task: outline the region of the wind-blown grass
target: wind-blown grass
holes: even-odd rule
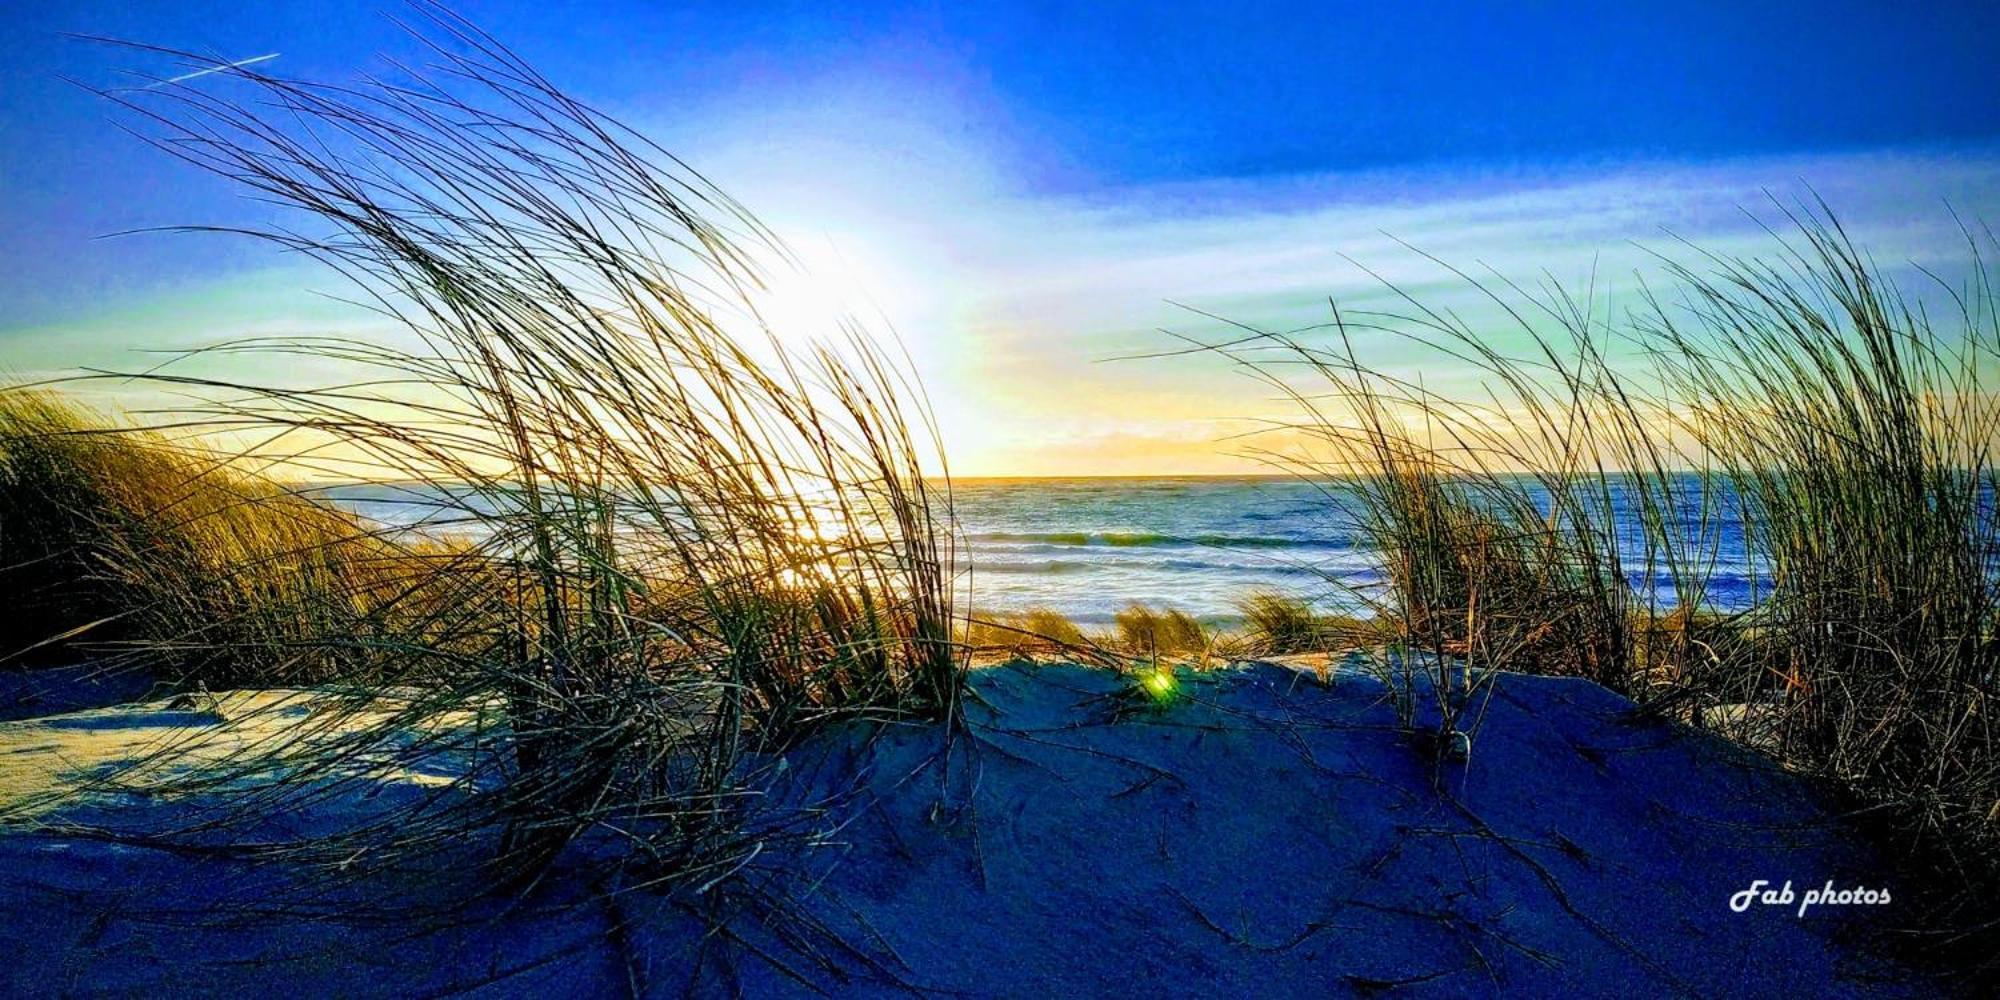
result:
[[[366,673],[365,650],[349,638],[372,632],[375,620],[401,603],[406,614],[420,599],[410,590],[431,574],[430,561],[451,557],[443,547],[397,549],[380,542],[363,521],[231,467],[218,455],[124,427],[46,392],[16,391],[0,394],[0,579],[12,604],[0,633],[0,650],[17,667],[97,658],[113,670],[125,660],[168,679],[219,687],[244,682],[298,684]]]
[[[1331,645],[1333,635],[1307,602],[1300,598],[1271,591],[1260,591],[1245,596],[1239,604],[1249,642],[1256,648],[1266,653],[1283,654],[1321,650]]]
[[[962,677],[952,629],[949,478],[924,475],[934,452],[918,389],[896,358],[857,324],[832,316],[826,331],[775,330],[759,308],[768,274],[793,266],[781,243],[720,191],[651,143],[570,97],[492,39],[438,8],[422,6],[433,65],[348,85],[284,79],[243,65],[189,83],[111,94],[161,149],[303,215],[303,226],[248,232],[341,273],[410,346],[333,337],[232,342],[203,353],[254,357],[274,371],[296,358],[358,374],[338,385],[254,384],[203,375],[200,356],[144,374],[141,383],[194,397],[166,418],[190,430],[252,432],[261,445],[232,458],[302,476],[396,484],[435,509],[428,528],[454,536],[454,557],[422,581],[430,614],[372,618],[371,628],[298,638],[304,649],[366,652],[370,670],[330,677],[334,708],[278,745],[252,745],[231,762],[246,772],[288,767],[342,781],[353,763],[486,747],[421,811],[290,846],[291,850],[394,868],[412,852],[456,849],[498,831],[491,866],[504,882],[534,878],[575,841],[612,842],[621,882],[726,894],[760,847],[740,817],[771,754],[811,727],[844,718],[954,718]],[[483,719],[473,735],[410,741],[442,720]],[[154,651],[211,645],[206,633],[144,636]],[[435,544],[416,534],[378,540],[397,556]]]
[[[1199,621],[1187,612],[1170,608],[1160,612],[1141,604],[1134,604],[1117,613],[1115,621],[1119,644],[1136,655],[1152,657],[1180,655],[1192,655],[1204,661],[1215,644],[1216,636]]]
[[[1749,514],[1743,522],[1754,549],[1770,562],[1771,590],[1754,615],[1758,641],[1739,645],[1726,673],[1705,679],[1728,700],[1764,703],[1763,724],[1783,754],[1845,783],[1867,801],[1888,807],[1905,856],[1936,867],[1939,884],[1961,887],[1937,915],[1938,925],[1956,929],[1990,920],[1983,898],[2000,877],[2000,744],[1989,706],[2000,682],[2000,521],[1994,503],[2000,480],[2000,400],[1993,381],[2000,358],[2000,305],[1976,238],[1968,243],[1969,286],[1944,288],[1945,308],[1930,312],[1881,274],[1832,219],[1807,220],[1774,261],[1708,260],[1672,267],[1680,293],[1670,302],[1654,301],[1641,330],[1667,366],[1671,392],[1689,403],[1685,429],[1718,465]]]
[[[1632,622],[1658,610],[1658,593],[1636,594],[1629,578],[1664,579],[1688,607],[1700,604],[1699,582],[1683,574],[1690,544],[1677,515],[1702,508],[1702,497],[1687,498],[1671,454],[1649,433],[1650,404],[1636,397],[1606,359],[1603,330],[1587,302],[1551,292],[1526,299],[1539,326],[1498,292],[1474,285],[1506,308],[1538,355],[1518,360],[1495,350],[1492,339],[1455,316],[1405,296],[1406,311],[1357,315],[1335,312],[1329,344],[1278,334],[1256,334],[1216,347],[1295,401],[1307,418],[1290,427],[1308,442],[1305,452],[1265,456],[1316,481],[1342,484],[1328,505],[1382,556],[1386,586],[1352,591],[1353,602],[1372,611],[1368,633],[1432,655],[1400,662],[1429,676],[1417,689],[1434,701],[1440,740],[1456,740],[1471,686],[1495,668],[1584,677],[1624,692],[1633,689],[1638,661]],[[1369,369],[1354,338],[1374,334],[1427,346],[1488,377],[1491,398],[1477,403],[1440,399],[1422,385]],[[1326,648],[1331,637],[1313,634],[1307,618],[1274,605],[1260,612],[1283,648]],[[1674,529],[1621,534],[1617,515],[1626,497],[1644,525],[1675,525]]]
[[[1319,334],[1248,334],[1212,347],[1286,393],[1301,407],[1307,451],[1275,457],[1350,483],[1361,501],[1360,533],[1385,555],[1386,592],[1365,594],[1405,648],[1436,655],[1405,659],[1408,689],[1436,698],[1440,737],[1459,733],[1468,690],[1505,670],[1584,676],[1696,725],[1712,725],[1847,789],[1927,887],[1927,941],[1991,942],[1981,905],[2000,878],[2000,761],[1989,716],[2000,668],[1995,445],[2000,442],[2000,319],[1980,239],[1970,239],[1966,285],[1938,284],[1928,309],[1882,274],[1827,213],[1800,212],[1772,259],[1665,260],[1667,282],[1632,315],[1615,316],[1595,298],[1453,272],[1508,318],[1504,329],[1479,328],[1400,291],[1402,309],[1336,316]],[[1481,396],[1446,398],[1368,364],[1375,337],[1418,347],[1478,373]],[[1722,530],[1738,530],[1770,581],[1747,610],[1716,609],[1708,598]]]

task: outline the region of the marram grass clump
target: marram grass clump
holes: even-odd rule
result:
[[[1892,281],[1823,210],[1801,210],[1768,259],[1698,255],[1694,263],[1673,262],[1633,312],[1615,313],[1595,295],[1481,282],[1448,267],[1506,321],[1481,327],[1391,285],[1398,307],[1365,314],[1335,313],[1324,337],[1237,334],[1219,349],[1293,399],[1305,414],[1291,459],[1312,477],[1352,484],[1362,511],[1353,529],[1383,554],[1386,587],[1359,593],[1408,651],[1406,689],[1437,699],[1438,738],[1457,738],[1472,691],[1505,670],[1582,676],[1637,698],[1650,710],[1717,729],[1842,787],[1924,886],[1920,933],[1904,937],[1953,951],[1953,965],[1993,979],[1994,924],[1985,916],[2000,876],[2000,756],[1990,707],[2000,695],[2000,522],[1994,497],[2000,494],[2000,305],[1987,257],[1991,234],[1970,236],[1962,268],[1926,271],[1917,290]],[[1369,365],[1372,352],[1389,345],[1471,364],[1480,382],[1456,397]],[[1719,606],[1713,595],[1724,572],[1758,578],[1745,606]],[[1297,609],[1259,608],[1279,638],[1305,634]],[[1750,565],[1719,563],[1724,535],[1741,536]]]
[[[363,520],[237,469],[215,451],[133,429],[48,392],[0,391],[0,580],[13,604],[0,627],[0,655],[15,668],[83,660],[130,661],[166,678],[218,687],[245,684],[276,686],[360,675],[368,669],[363,639],[389,614],[416,615],[433,560],[450,558],[444,547],[404,547],[385,544]]]
[[[311,605],[313,630],[220,636],[189,611],[131,635],[134,655],[218,657],[250,665],[303,659],[329,665],[309,733],[238,719],[220,735],[285,731],[234,749],[190,781],[209,789],[285,766],[335,782],[371,780],[385,758],[407,768],[444,754],[452,777],[409,814],[267,846],[268,857],[329,862],[326,871],[414,871],[413,855],[487,846],[480,886],[525,886],[580,842],[622,882],[719,901],[754,887],[764,840],[809,832],[747,825],[772,754],[837,719],[955,719],[963,676],[953,630],[950,489],[916,386],[896,355],[844,316],[813,330],[775,329],[763,290],[794,262],[782,244],[725,194],[631,130],[574,100],[497,42],[440,8],[422,6],[434,68],[354,83],[317,83],[241,66],[148,90],[109,93],[162,148],[298,214],[258,236],[329,265],[402,330],[392,343],[326,338],[232,342],[124,380],[186,398],[167,419],[193,435],[217,430],[260,443],[217,465],[395,487],[436,506],[456,541],[369,530],[354,519],[259,485],[235,512],[206,521],[224,535],[286,536],[277,560],[315,602],[321,578],[379,562],[420,568],[412,594],[352,609],[368,627],[346,627],[344,612]],[[263,372],[348,370],[353,380],[330,386],[228,380],[201,366],[232,355],[255,355]],[[173,512],[144,509],[139,529],[156,534]],[[326,589],[346,600],[368,588],[341,577]],[[277,520],[294,505],[322,534]],[[270,808],[269,795],[245,795],[240,813]],[[271,594],[220,592],[250,608]]]
[[[1191,656],[1205,660],[1215,646],[1217,635],[1193,616],[1182,610],[1170,608],[1160,611],[1134,602],[1115,616],[1116,640],[1126,650],[1135,655],[1156,657],[1165,656]]]

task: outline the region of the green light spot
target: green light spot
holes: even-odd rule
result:
[[[1171,670],[1163,668],[1142,674],[1141,683],[1156,701],[1164,702],[1171,699],[1177,688],[1177,682]]]

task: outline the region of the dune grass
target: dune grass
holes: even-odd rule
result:
[[[1980,908],[2000,875],[2000,764],[1988,708],[2000,676],[1995,504],[2000,330],[1991,275],[1973,238],[1966,284],[1934,287],[1928,309],[1882,274],[1822,208],[1797,212],[1768,260],[1712,257],[1663,264],[1667,280],[1636,312],[1617,316],[1595,298],[1545,286],[1535,291],[1445,268],[1509,318],[1507,329],[1476,328],[1393,287],[1400,309],[1334,315],[1326,338],[1255,333],[1213,346],[1287,394],[1300,406],[1306,450],[1275,456],[1312,476],[1349,482],[1361,499],[1358,529],[1385,557],[1387,592],[1365,594],[1405,648],[1425,652],[1404,682],[1437,698],[1440,737],[1458,733],[1469,689],[1506,670],[1587,677],[1691,723],[1712,726],[1844,787],[1929,888],[1924,939],[1975,951],[1996,934]],[[1411,344],[1479,372],[1480,390],[1450,399],[1367,363],[1371,343]],[[1747,610],[1717,609],[1708,595],[1718,567],[1718,537],[1739,530],[1771,579]]]
[[[452,558],[444,546],[394,548],[375,538],[373,525],[235,468],[215,453],[126,427],[51,393],[17,390],[0,393],[0,579],[14,604],[0,626],[0,653],[13,668],[96,659],[111,669],[130,659],[166,679],[217,687],[246,683],[298,684],[367,673],[368,650],[353,638],[368,635],[386,614],[415,615],[432,562]]]
[[[1280,655],[1314,652],[1328,652],[1378,645],[1396,638],[1387,618],[1324,613],[1313,608],[1310,602],[1297,595],[1268,590],[1259,590],[1246,594],[1237,604],[1244,623],[1242,635],[1221,641],[1223,648],[1247,655]]]
[[[1238,600],[1241,623],[1206,621],[1174,607],[1161,608],[1134,602],[1117,613],[1108,629],[1090,630],[1055,608],[1042,607],[1014,613],[975,613],[969,616],[960,641],[980,657],[1061,657],[1137,670],[1170,661],[1204,669],[1260,657],[1338,651],[1379,646],[1395,638],[1385,622],[1319,611],[1303,597],[1271,590],[1253,590]]]
[[[1057,658],[1098,665],[1117,666],[1129,651],[1121,649],[1115,636],[1090,633],[1061,611],[1048,607],[1037,607],[1018,612],[973,612],[966,615],[959,633],[960,645],[973,660]]]
[[[1303,599],[1264,590],[1244,597],[1239,608],[1245,621],[1246,632],[1253,643],[1262,650],[1279,654],[1312,651],[1324,648],[1329,637],[1322,632],[1318,619]]]
[[[1888,811],[1905,856],[1931,866],[1938,884],[1965,888],[1949,894],[1935,916],[1942,927],[1971,927],[1991,919],[1979,897],[1993,891],[2000,868],[2000,742],[1988,707],[2000,678],[2000,579],[1995,579],[2000,530],[1994,499],[2000,483],[2000,402],[1994,381],[2000,356],[2000,304],[1976,239],[1969,243],[1969,285],[1945,289],[1945,308],[1933,313],[1885,278],[1831,218],[1807,222],[1774,262],[1708,259],[1672,270],[1682,292],[1673,304],[1654,302],[1641,333],[1666,362],[1671,392],[1693,404],[1686,430],[1719,467],[1744,508],[1752,546],[1771,562],[1772,588],[1754,616],[1759,641],[1739,645],[1724,673],[1705,679],[1721,699],[1764,702],[1779,752],[1839,780]]]
[[[424,567],[422,609],[392,616],[365,605],[365,629],[334,613],[297,634],[218,635],[204,607],[176,607],[128,636],[137,655],[231,657],[243,682],[288,682],[256,667],[294,657],[326,664],[323,711],[209,770],[295,768],[331,781],[370,781],[378,762],[489,746],[419,811],[282,846],[286,857],[354,860],[367,870],[410,871],[411,855],[489,842],[487,887],[532,881],[579,840],[610,861],[609,881],[767,902],[751,873],[765,838],[806,833],[747,828],[743,816],[776,753],[813,728],[846,719],[956,719],[962,674],[953,628],[949,479],[915,384],[892,350],[844,316],[811,331],[774,328],[764,296],[772,277],[796,266],[781,242],[718,189],[621,124],[575,101],[487,35],[439,7],[418,6],[431,65],[353,84],[289,80],[243,66],[184,84],[108,94],[162,150],[298,213],[288,224],[246,234],[323,262],[401,332],[389,342],[320,338],[231,342],[127,379],[189,399],[160,419],[191,432],[230,432],[259,443],[232,455],[166,460],[146,478],[106,473],[140,495],[164,491],[186,462],[216,466],[221,482],[245,483],[230,467],[398,486],[452,543],[406,534],[358,531],[355,520],[258,485],[234,513],[195,520],[202,537],[276,538],[283,557],[229,577],[239,588],[290,587],[273,606],[321,614],[373,586],[345,575],[352,537],[368,538],[368,559]],[[358,374],[341,384],[253,383],[214,376],[203,362],[246,355],[264,372],[337,369]],[[199,580],[163,578],[107,604],[209,594]],[[478,733],[431,741],[406,738],[459,719],[481,719]],[[56,511],[92,510],[94,501],[53,498],[54,482],[23,495]],[[217,593],[236,618],[261,612],[270,594]],[[325,534],[290,527],[292,514],[333,524]]]
[[[1183,655],[1190,655],[1205,661],[1212,650],[1216,636],[1192,615],[1178,609],[1155,610],[1144,605],[1135,603],[1120,611],[1114,619],[1119,644],[1136,655],[1153,657]]]

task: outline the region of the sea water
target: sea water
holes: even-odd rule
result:
[[[1083,623],[1104,623],[1130,604],[1181,609],[1204,619],[1229,621],[1246,595],[1269,589],[1302,597],[1325,610],[1367,614],[1374,603],[1387,600],[1382,556],[1365,529],[1366,510],[1353,486],[1337,481],[1312,481],[1293,477],[977,480],[957,483],[952,493],[968,559],[970,605],[984,612],[1052,607]],[[1702,604],[1717,608],[1745,607],[1768,581],[1746,552],[1736,506],[1711,492],[1707,517],[1691,502],[1674,514],[1679,537],[1710,567]],[[1622,561],[1634,590],[1668,608],[1677,602],[1674,587],[1662,568],[1648,572],[1641,519],[1624,484],[1613,484],[1608,494]],[[1522,486],[1545,513],[1548,507],[1546,491],[1524,480]],[[1682,484],[1694,496],[1692,478]]]
[[[1236,620],[1245,597],[1263,590],[1299,596],[1326,611],[1368,614],[1372,603],[1385,601],[1383,559],[1363,528],[1365,509],[1352,484],[1285,477],[1205,478],[1119,478],[961,480],[951,489],[960,606],[991,614],[1051,607],[1084,624],[1104,624],[1130,604],[1177,609],[1220,624]],[[1676,513],[1688,550],[1710,564],[1703,604],[1724,610],[1746,606],[1769,580],[1746,552],[1734,503],[1710,493],[1710,517],[1693,508]],[[1663,572],[1645,570],[1647,544],[1624,485],[1613,484],[1610,493],[1621,558],[1635,592],[1670,608],[1678,597]],[[439,505],[402,487],[335,487],[330,497],[380,522],[407,523],[420,513],[435,518]],[[1526,480],[1522,486],[1546,510],[1546,494]],[[1698,492],[1690,478],[1685,495]]]

